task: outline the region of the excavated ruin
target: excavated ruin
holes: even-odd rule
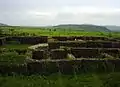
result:
[[[116,39],[113,38],[99,37],[77,36],[77,37],[72,36],[66,37],[48,37],[44,36],[44,37],[21,37],[16,38],[15,36],[14,38],[8,37],[10,38],[6,37],[7,41],[14,40],[16,40],[20,42],[21,44],[25,43],[36,44],[30,47],[29,46],[31,57],[27,57],[28,62],[25,65],[25,72],[30,73],[54,73],[58,72],[65,73],[71,73],[90,72],[103,72],[120,71],[120,66],[119,68],[120,63],[120,59],[119,61],[120,55],[120,41]]]

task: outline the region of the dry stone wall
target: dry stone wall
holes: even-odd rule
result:
[[[85,58],[95,58],[98,57],[96,58],[100,57],[100,53],[98,49],[90,48],[73,48],[72,47],[71,52],[76,58],[82,58],[80,57]]]
[[[99,37],[87,36],[59,36],[61,37],[55,36],[57,37],[52,37],[52,38],[57,40],[60,41],[64,41],[71,40],[69,41],[80,40],[94,40],[92,41],[97,40],[110,40],[106,37]]]
[[[51,51],[51,59],[63,59],[67,58],[67,52],[63,49],[54,49],[52,50]]]
[[[21,43],[19,44],[34,44],[43,43],[47,43],[48,39],[48,37],[46,36],[42,36],[38,37],[7,37],[7,41],[17,41]]]
[[[30,73],[36,73],[34,72],[41,73],[53,73],[60,72],[64,74],[78,73],[82,73],[97,72],[97,73],[104,72],[109,72],[120,71],[120,60],[89,60],[91,59],[87,60],[89,59],[85,60],[81,60],[75,59],[77,60],[56,60],[52,61],[54,60],[44,61],[36,62],[32,63],[28,63],[28,68]]]
[[[44,50],[41,50],[37,51],[33,51],[32,54],[32,59],[37,59],[38,60],[46,58],[45,57],[45,51]]]

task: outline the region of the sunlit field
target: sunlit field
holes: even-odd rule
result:
[[[61,29],[63,28],[58,29],[50,28],[46,28],[32,27],[2,27],[1,29],[5,30],[4,31],[4,33],[17,36],[30,36],[28,35],[35,36],[95,36],[110,37],[120,37],[120,32],[94,32],[90,31],[92,32],[81,31],[81,28],[80,30],[68,29]]]

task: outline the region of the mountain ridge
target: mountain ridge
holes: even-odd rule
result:
[[[7,24],[1,23],[0,22],[0,26],[9,26]]]
[[[55,28],[55,29],[71,29],[71,30],[77,30],[77,31],[91,31],[92,32],[92,31],[97,31],[97,32],[109,32],[112,31],[112,32],[120,32],[120,26],[116,26],[116,25],[94,25],[94,24],[59,24],[59,25],[55,25],[55,26],[44,26],[44,27],[47,27],[47,28]],[[4,24],[4,23],[0,23],[0,26],[11,26],[12,25]],[[28,26],[28,27],[36,27],[36,26]],[[37,27],[41,27],[41,26],[37,26]],[[23,26],[23,27],[25,27]],[[16,26],[17,27],[17,26]],[[19,26],[20,27],[20,26]],[[22,26],[21,26],[22,27]],[[43,26],[42,27],[43,27]]]
[[[60,24],[62,25],[53,26],[54,28],[58,28],[71,29],[85,31],[89,31],[102,32],[110,32],[110,30],[104,26],[101,26],[89,24]]]

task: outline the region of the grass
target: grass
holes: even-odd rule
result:
[[[26,55],[19,55],[15,52],[5,52],[1,54],[0,52],[0,64],[4,65],[5,64],[21,64],[25,63],[25,61]]]
[[[61,31],[63,30],[59,31],[51,31],[47,30],[33,29],[26,29],[22,30],[19,30],[17,31],[22,33],[23,31],[25,33],[29,32],[29,34],[35,33],[36,35],[41,36],[107,36],[108,34],[108,33],[94,32],[86,32],[82,31],[84,32],[78,31]]]
[[[0,87],[120,87],[120,75],[118,71],[117,73],[113,73],[99,74],[89,74],[73,75],[67,75],[55,74],[48,76],[35,75],[29,76],[21,76],[23,75],[19,76],[15,75],[16,76],[0,76]]]
[[[110,32],[112,33],[106,32],[90,32],[82,31],[70,30],[72,31],[68,30],[64,30],[66,31],[62,30],[55,31],[51,30],[51,31],[48,29],[43,29],[37,28],[39,29],[33,29],[26,28],[22,29],[18,29],[18,31],[16,28],[16,32],[21,33],[25,33],[34,34],[38,36],[95,36],[110,37],[120,37],[120,32]]]
[[[15,30],[13,31],[9,31],[9,27],[5,27],[7,28],[4,27],[4,28],[5,32],[3,32],[8,34],[15,35],[25,36],[23,35],[27,36],[28,34],[32,35],[33,34],[39,36],[99,36],[110,37],[108,36],[116,37],[120,37],[120,32],[110,32],[112,33],[106,32],[94,32],[90,31],[92,32],[80,31],[72,29],[71,30],[69,29],[61,29],[63,28],[57,29],[55,32],[54,29],[50,28],[43,28],[35,27],[37,28],[33,27],[11,27]]]
[[[7,45],[0,46],[0,64],[21,64],[25,63],[25,60],[27,55],[25,54],[20,54],[19,56],[18,52],[15,51],[18,50],[22,50],[20,51],[25,50],[27,50],[29,46],[32,46],[28,44],[5,44]]]

